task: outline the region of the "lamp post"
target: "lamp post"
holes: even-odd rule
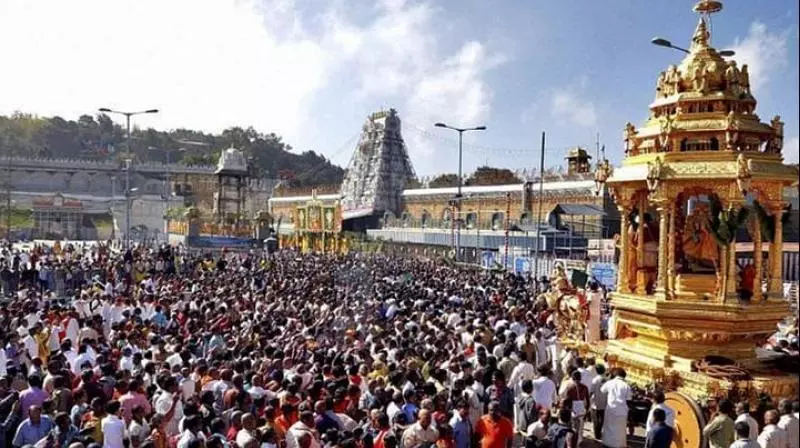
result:
[[[150,109],[141,111],[129,112],[114,110],[107,108],[103,107],[98,109],[99,112],[108,113],[112,113],[121,115],[125,116],[126,120],[126,142],[127,150],[130,157],[131,151],[131,117],[135,115],[148,114],[154,114],[160,111],[157,109]]]
[[[448,129],[458,132],[458,178],[456,199],[456,247],[455,260],[460,262],[460,247],[461,225],[462,175],[463,135],[464,132],[475,131],[481,131],[486,130],[486,126],[480,126],[468,128],[461,128],[453,127],[441,122],[438,122],[433,126]]]
[[[125,189],[126,213],[125,217],[126,221],[125,234],[125,249],[128,249],[130,246],[130,236],[131,226],[130,222],[131,206],[131,195],[130,178],[131,164],[132,160],[129,158],[125,160],[125,166],[126,174]]]
[[[681,51],[688,54],[690,51],[684,48],[673,45],[671,41],[660,37],[656,37],[651,40],[651,44],[658,46],[669,48]],[[735,51],[731,50],[722,50],[717,52],[719,55],[725,57],[731,57],[735,55]]]
[[[182,147],[174,149],[163,149],[149,145],[148,151],[163,151],[165,154],[166,163],[165,172],[165,191],[162,198],[164,201],[164,210],[165,234],[168,234],[169,230],[169,223],[170,219],[168,215],[169,201],[172,196],[171,177],[170,173],[171,163],[171,154],[173,151],[180,152],[184,152],[188,150]]]
[[[125,161],[126,165],[126,186],[125,190],[126,208],[126,222],[125,245],[125,249],[129,248],[130,242],[130,216],[131,202],[130,197],[132,191],[130,187],[130,176],[131,160],[130,158],[132,153],[131,148],[131,117],[135,115],[148,114],[154,114],[160,111],[157,109],[152,109],[130,112],[114,110],[109,108],[104,107],[98,109],[99,112],[106,113],[112,113],[125,116],[126,120],[126,142],[128,157]]]

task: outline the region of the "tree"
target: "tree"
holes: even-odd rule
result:
[[[715,199],[711,201],[711,209],[712,217],[709,229],[712,235],[720,247],[721,251],[719,270],[718,274],[720,297],[724,302],[727,293],[733,291],[729,291],[728,284],[732,282],[735,275],[735,241],[738,230],[745,225],[749,213],[749,209],[745,207],[724,209],[719,201]]]
[[[473,173],[469,177],[466,182],[467,185],[501,185],[522,183],[522,180],[517,177],[511,170],[507,169],[495,168],[487,166],[481,166]]]
[[[305,187],[315,185],[341,184],[345,171],[317,152],[309,151],[299,154],[291,153],[292,147],[274,133],[262,134],[253,128],[231,127],[218,134],[210,134],[188,129],[160,131],[151,128],[143,129],[134,127],[131,131],[131,149],[136,161],[166,161],[166,151],[171,150],[171,162],[192,165],[212,165],[216,163],[221,150],[233,146],[243,151],[249,162],[252,175],[260,177],[277,177],[282,170],[288,170],[294,173],[292,185]],[[110,157],[115,157],[114,150],[120,151],[119,158],[127,149],[126,130],[105,114],[95,116],[83,115],[74,121],[58,117],[44,118],[18,112],[8,117],[0,115],[0,154],[10,153],[35,157],[72,158],[96,160],[106,160]],[[177,148],[188,148],[180,153]],[[158,147],[158,151],[148,149]]]
[[[413,178],[408,180],[405,186],[406,189],[418,189],[422,187],[421,183],[417,177],[413,177]]]
[[[458,174],[449,173],[440,175],[430,181],[429,186],[431,188],[435,188],[458,187]]]

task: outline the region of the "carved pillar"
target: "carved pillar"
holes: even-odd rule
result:
[[[728,298],[728,296],[737,296],[737,290],[736,257],[736,241],[734,240],[728,245],[726,256],[728,257],[727,268],[728,269],[726,286],[725,291],[723,296],[723,300]]]
[[[771,278],[769,291],[780,297],[783,292],[782,276],[783,240],[782,216],[783,210],[782,206],[773,210],[773,217],[775,220],[775,234],[771,245],[770,256],[772,260],[771,267]]]
[[[676,207],[674,199],[669,201],[668,207],[669,215],[668,232],[667,255],[667,297],[673,297],[675,293],[675,263],[676,241]]]
[[[667,275],[668,259],[668,237],[669,207],[666,201],[661,201],[658,206],[659,220],[659,232],[657,272],[656,291],[661,298],[666,297],[667,283],[668,273]]]
[[[636,276],[636,293],[645,295],[647,292],[647,272],[643,269],[645,257],[645,248],[644,239],[645,235],[644,231],[645,227],[645,222],[646,198],[642,198],[639,202],[638,207],[637,245],[637,260],[636,267],[637,271]]]
[[[763,284],[762,280],[763,274],[763,255],[761,229],[761,225],[757,218],[753,220],[753,230],[751,234],[751,237],[753,241],[753,250],[755,274],[753,296],[753,302],[761,299],[763,295]]]
[[[624,205],[620,204],[619,209],[621,217],[621,226],[619,244],[620,250],[620,254],[618,262],[618,271],[617,290],[623,293],[629,292],[628,284],[627,263],[629,245],[628,240],[629,242],[628,228],[630,224],[628,217],[628,209]]]

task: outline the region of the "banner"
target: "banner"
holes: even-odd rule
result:
[[[188,236],[187,241],[188,245],[192,247],[207,248],[235,248],[240,249],[253,247],[254,240],[250,238],[231,237],[221,236]]]

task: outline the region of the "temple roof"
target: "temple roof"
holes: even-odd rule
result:
[[[686,55],[677,65],[671,64],[657,78],[655,99],[649,106],[649,119],[639,128],[628,122],[624,128],[625,156],[622,168],[640,166],[645,168],[616,170],[608,181],[633,180],[647,173],[647,166],[657,158],[669,168],[664,173],[681,172],[687,175],[710,176],[721,173],[723,164],[730,164],[744,157],[738,164],[742,166],[749,165],[771,175],[786,176],[786,170],[779,166],[782,162],[783,134],[784,124],[778,115],[767,123],[763,122],[755,112],[757,102],[751,91],[749,70],[746,64],[739,67],[733,57],[733,52],[719,52],[711,45],[710,15],[722,10],[722,2],[715,0],[699,0],[694,9],[700,15],[688,49],[684,50],[663,39],[653,40],[657,44],[685,51]],[[675,163],[684,163],[687,167],[680,167]]]
[[[233,174],[244,175],[248,173],[247,161],[242,151],[234,147],[230,147],[222,152],[218,160],[215,174]]]

